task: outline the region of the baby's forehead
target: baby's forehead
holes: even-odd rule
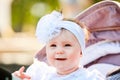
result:
[[[79,43],[76,37],[73,33],[68,30],[64,29],[63,28],[60,32],[59,34],[58,32],[58,35],[54,37],[50,40],[50,42],[54,42],[58,41],[67,42],[73,43],[74,42],[78,42],[79,45]]]
[[[62,38],[62,36],[66,38],[71,38],[72,37],[76,38],[76,36],[70,31],[66,29],[62,29],[58,35],[58,37],[61,36]]]

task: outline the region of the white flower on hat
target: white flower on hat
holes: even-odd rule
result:
[[[40,19],[37,25],[36,34],[37,37],[40,42],[45,43],[47,42],[55,36],[58,35],[56,34],[60,32],[60,28],[61,27],[57,26],[57,23],[63,19],[63,17],[61,13],[56,11],[51,12],[53,13],[44,16]]]

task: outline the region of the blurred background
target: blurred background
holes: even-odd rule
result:
[[[0,0],[0,67],[6,69],[12,73],[13,72],[16,70],[17,70],[22,66],[28,67],[33,61],[34,56],[43,46],[43,45],[39,43],[35,36],[35,33],[36,25],[39,19],[44,15],[49,13],[53,10],[58,10],[63,12],[65,18],[73,18],[81,12],[93,4],[103,0]],[[119,2],[120,2],[120,0],[114,0]]]

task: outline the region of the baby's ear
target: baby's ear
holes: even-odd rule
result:
[[[83,54],[81,50],[80,55],[80,57],[82,57],[82,53]]]

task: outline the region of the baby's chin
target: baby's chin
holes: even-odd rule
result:
[[[60,75],[67,75],[79,69],[79,67],[72,67],[74,68],[66,67],[61,67],[57,68],[57,73]]]

